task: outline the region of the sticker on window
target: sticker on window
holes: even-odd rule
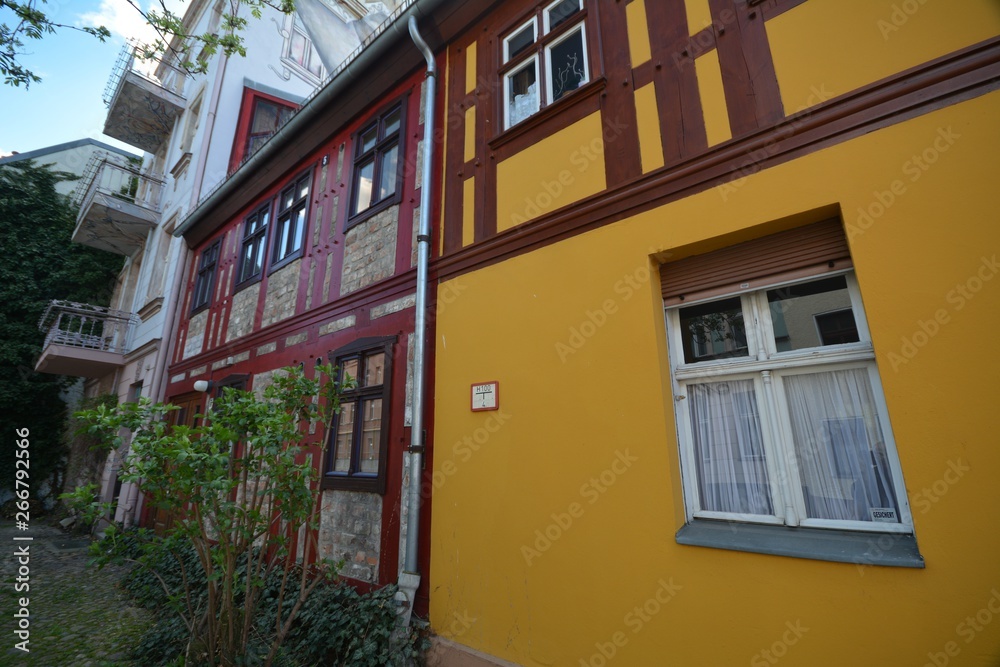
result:
[[[869,512],[871,520],[877,522],[881,522],[898,523],[897,514],[895,508],[870,508]]]

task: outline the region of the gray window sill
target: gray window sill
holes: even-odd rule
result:
[[[912,534],[894,534],[828,530],[812,528],[800,528],[721,521],[695,520],[682,527],[676,534],[676,540],[680,544],[792,557],[866,565],[924,568],[925,564]]]

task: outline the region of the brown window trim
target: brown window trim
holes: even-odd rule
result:
[[[500,159],[515,153],[545,137],[554,134],[584,117],[600,110],[600,96],[608,84],[603,76],[589,82],[579,89],[537,112],[528,118],[488,141],[489,150],[499,153],[495,156]]]
[[[325,442],[326,456],[321,485],[322,489],[335,489],[374,492],[384,496],[386,485],[390,426],[391,420],[391,392],[393,361],[393,354],[397,340],[396,335],[386,337],[368,337],[360,339],[329,353],[328,357],[331,364],[337,364],[338,360],[348,357],[357,356],[362,360],[365,353],[370,352],[384,351],[385,355],[384,377],[381,392],[366,392],[363,388],[345,392],[344,402],[356,400],[361,404],[365,398],[377,397],[382,399],[382,419],[383,423],[380,435],[378,474],[374,475],[347,474],[330,472],[334,462],[334,453],[333,449],[336,435],[336,419]],[[354,466],[355,447],[359,444],[352,441],[351,465]],[[357,419],[359,429],[363,419]]]
[[[313,177],[315,177],[311,166],[289,182],[285,187],[281,189],[277,198],[277,206],[280,207],[283,196],[290,189],[295,189],[304,178],[309,181],[309,191],[305,197],[293,201],[289,209],[277,211],[271,224],[274,230],[273,234],[274,238],[270,243],[271,248],[268,254],[270,265],[266,271],[268,275],[303,256],[309,232],[309,217],[311,212],[310,201],[313,195],[314,188]],[[279,241],[278,236],[282,216],[289,212],[294,212],[299,205],[304,206],[305,214],[302,235],[302,245],[295,251],[280,259],[276,259],[276,255]]]
[[[404,168],[406,161],[406,131],[408,111],[409,93],[405,93],[392,102],[383,106],[363,125],[351,135],[351,141],[354,152],[350,167],[350,176],[346,219],[344,225],[344,232],[392,206],[399,203],[402,199]],[[400,124],[396,134],[396,144],[398,148],[395,192],[384,199],[373,204],[363,211],[353,214],[354,200],[357,193],[357,169],[359,160],[367,154],[358,155],[357,150],[360,146],[359,137],[375,123],[381,131],[381,124],[384,117],[393,112],[397,107],[400,111]],[[381,165],[380,157],[383,153],[387,143],[384,138],[379,138],[370,153],[375,156],[376,167]],[[372,174],[378,175],[377,168]],[[372,188],[376,188],[374,178]]]
[[[192,295],[192,308],[189,316],[192,316],[210,307],[212,303],[212,298],[218,275],[219,255],[221,248],[221,239],[216,239],[213,243],[209,244],[201,254]],[[203,303],[197,303],[200,288],[205,280],[208,284],[206,297]],[[205,265],[209,253],[213,253],[211,260]]]

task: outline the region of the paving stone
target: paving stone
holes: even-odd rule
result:
[[[29,545],[29,591],[15,592],[18,563],[11,555],[0,560],[0,597],[11,614],[20,597],[29,597],[30,627],[29,654],[11,647],[9,643],[0,653],[0,663],[28,667],[142,667],[127,658],[152,620],[147,611],[130,606],[127,596],[116,586],[128,568],[108,566],[100,570],[87,564],[89,557],[85,549],[59,549],[58,546],[76,542],[80,538],[67,536],[62,530],[35,521],[27,532],[18,531],[12,521],[2,520],[0,524],[0,541],[11,554],[16,546]],[[32,541],[14,541],[14,536],[32,536]],[[9,639],[12,643],[17,639],[11,634]]]

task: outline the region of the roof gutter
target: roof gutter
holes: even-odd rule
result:
[[[333,78],[313,97],[252,156],[230,177],[197,206],[174,231],[173,235],[179,237],[184,235],[195,227],[211,214],[213,210],[235,194],[248,182],[255,173],[268,170],[269,166],[281,153],[293,137],[308,130],[310,126],[341,94],[357,84],[371,69],[379,67],[381,60],[389,54],[397,43],[408,38],[408,30],[406,26],[411,18],[418,19],[431,15],[437,9],[448,4],[448,0],[415,0],[390,23],[366,46],[360,49],[355,57],[344,65],[339,73]]]

